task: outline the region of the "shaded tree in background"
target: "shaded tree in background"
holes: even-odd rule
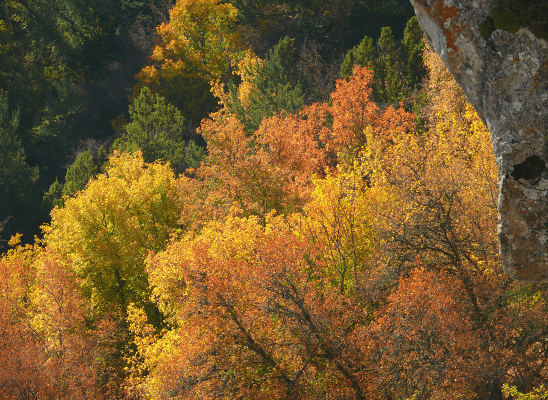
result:
[[[13,235],[17,232],[13,229],[33,223],[34,221],[28,221],[24,212],[25,207],[29,206],[32,200],[29,194],[40,173],[37,168],[31,168],[26,162],[25,152],[17,133],[19,124],[19,110],[10,112],[7,92],[0,91],[0,200],[1,208],[0,221],[8,220],[9,224],[3,225],[5,235]]]
[[[63,183],[61,183],[56,179],[50,186],[47,192],[45,192],[42,201],[42,208],[44,213],[48,214],[56,207],[61,207],[64,205],[63,194]]]
[[[371,38],[366,36],[359,45],[350,50],[346,56],[341,66],[341,76],[346,79],[351,73],[354,65],[365,66],[374,72],[373,99],[379,104],[396,104],[408,97],[417,89],[425,74],[424,64],[422,59],[423,39],[423,34],[416,17],[412,17],[407,23],[404,33],[404,37],[398,49],[390,28],[386,27],[382,28],[380,36],[376,44]]]
[[[322,44],[321,53],[323,61],[329,63],[335,57],[358,43],[366,35],[376,38],[382,27],[390,26],[395,33],[397,37],[401,37],[405,22],[415,14],[409,2],[404,0],[338,0],[334,1],[316,0],[299,1],[295,0],[284,1],[280,0],[235,0],[231,3],[237,8],[243,21],[245,40],[259,56],[265,57],[273,46],[283,37],[288,36],[295,39],[298,49],[306,40],[316,43]]]
[[[74,132],[83,119],[82,110],[82,98],[69,81],[65,80],[54,88],[49,94],[43,108],[35,118],[35,124],[32,129],[32,138],[28,144],[30,160],[41,169],[41,174],[45,179],[52,180],[63,173],[64,168],[60,161],[68,160],[71,154],[82,139],[86,136],[84,132]]]
[[[28,134],[35,116],[42,107],[43,99],[53,87],[64,79],[76,79],[87,73],[94,73],[98,70],[96,64],[112,57],[112,46],[108,44],[110,30],[101,24],[100,19],[88,2],[80,0],[60,0],[46,1],[10,0],[0,4],[0,19],[3,27],[5,46],[12,49],[7,55],[0,79],[0,87],[11,92],[14,102],[22,109],[23,131]],[[98,53],[91,57],[88,53],[89,44],[98,40],[103,42],[95,49]],[[25,147],[28,139],[24,137]]]
[[[175,173],[179,174],[184,172],[188,167],[197,168],[204,156],[203,151],[191,140],[184,142],[184,119],[180,111],[170,104],[159,94],[153,95],[148,87],[143,87],[140,94],[129,108],[131,122],[126,125],[125,129],[126,133],[114,143],[112,148],[120,151],[133,152],[141,150],[144,161],[148,163],[160,160],[168,161]]]

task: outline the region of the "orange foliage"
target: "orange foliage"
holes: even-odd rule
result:
[[[16,248],[0,259],[0,396],[4,398],[114,398],[385,399],[456,399],[501,398],[506,383],[512,393],[531,391],[548,380],[547,287],[513,282],[501,273],[496,234],[497,171],[488,132],[436,56],[428,54],[424,132],[415,132],[412,113],[390,107],[380,110],[370,99],[371,73],[358,66],[348,81],[339,80],[330,102],[308,105],[295,115],[277,115],[263,120],[257,132],[247,135],[241,122],[224,108],[203,122],[199,130],[209,144],[207,161],[177,180],[163,163],[144,166],[141,159],[122,156],[112,157],[108,175],[101,175],[62,209],[56,209],[45,247]],[[116,294],[97,302],[99,295],[124,286],[127,279],[139,278],[139,297],[118,302]],[[106,279],[111,268],[123,268],[124,280],[114,280],[93,292],[82,291],[92,279]],[[106,304],[126,306],[117,316]],[[93,307],[101,306],[104,312],[93,314]]]
[[[343,79],[338,80],[336,84],[336,89],[331,95],[332,106],[330,110],[333,116],[333,137],[332,141],[335,149],[341,149],[342,146],[350,146],[355,147],[367,143],[364,136],[365,128],[375,124],[378,118],[379,107],[371,100],[373,73],[366,68],[356,66],[348,81]]]
[[[313,173],[321,173],[326,164],[324,152],[320,148],[315,136],[320,128],[310,119],[306,120],[291,115],[283,119],[276,116],[264,121],[260,129],[250,138],[246,137],[243,126],[234,116],[224,113],[217,113],[212,120],[204,120],[200,128],[200,132],[208,142],[208,162],[197,171],[197,179],[205,181],[210,191],[206,202],[210,204],[214,203],[217,210],[222,202],[226,205],[220,207],[226,211],[234,203],[247,214],[260,216],[263,220],[272,209],[282,213],[298,210],[306,199],[310,191],[309,187],[310,179]]]
[[[408,398],[420,393],[422,398],[438,398],[451,399],[474,398],[474,387],[483,383],[481,379],[482,359],[486,354],[478,351],[481,341],[480,333],[475,329],[463,297],[463,290],[458,281],[447,274],[438,274],[419,269],[411,273],[411,277],[400,280],[397,290],[389,296],[386,306],[377,312],[377,318],[372,328],[372,335],[379,356],[377,368],[379,372],[380,386],[387,397]]]
[[[305,239],[297,237],[283,218],[268,218],[266,228],[262,228],[256,218],[241,218],[230,216],[224,221],[208,225],[199,236],[174,243],[165,252],[149,259],[149,270],[156,294],[171,310],[176,329],[157,341],[155,347],[162,351],[150,356],[155,367],[154,372],[142,387],[151,395],[159,397],[168,392],[180,398],[208,398],[214,394],[225,399],[237,397],[271,399],[296,398],[371,398],[369,376],[362,368],[368,352],[354,328],[364,316],[353,300],[343,296],[326,280],[315,256],[318,250]]]
[[[370,98],[371,73],[364,68],[357,67],[350,81],[340,80],[332,97],[333,106],[319,102],[305,107],[296,115],[277,115],[263,120],[258,130],[250,137],[246,136],[243,124],[225,110],[212,115],[212,119],[204,120],[199,130],[208,143],[208,161],[197,172],[198,184],[186,181],[185,185],[192,186],[197,194],[191,202],[197,202],[193,210],[203,216],[204,220],[215,219],[225,214],[233,203],[248,215],[257,215],[263,219],[272,210],[282,213],[300,211],[312,192],[312,176],[325,176],[326,170],[336,164],[336,152],[357,153],[362,147],[367,147],[366,132],[372,130],[386,142],[399,132],[406,132],[412,128],[412,116],[401,108],[397,110],[390,107],[381,112]],[[194,219],[188,215],[183,220]]]
[[[326,129],[325,125],[326,113],[322,105],[312,105],[304,108],[298,115],[276,116],[263,120],[259,129],[254,135],[255,142],[262,150],[267,152],[270,162],[277,167],[289,169],[296,174],[296,178],[304,184],[314,174],[322,175],[327,165],[326,154],[324,150],[320,148],[319,138],[324,135]]]
[[[45,368],[47,357],[42,353],[40,344],[25,324],[25,306],[24,301],[28,299],[31,284],[34,278],[30,266],[32,260],[31,249],[28,248],[18,254],[12,251],[10,255],[0,260],[0,366],[0,397],[7,399],[28,398],[53,394],[55,390],[48,385],[49,377]]]
[[[109,356],[107,349],[85,330],[85,307],[78,293],[74,276],[58,255],[37,245],[13,249],[0,260],[0,364],[0,394],[2,399],[41,398],[69,399],[73,398],[86,399],[116,398],[117,387],[109,388],[107,384],[99,384],[98,368],[101,360]]]
[[[332,128],[323,139],[327,148],[333,152],[348,151],[355,155],[364,147],[370,146],[367,140],[366,130],[371,130],[385,140],[389,140],[395,134],[409,131],[413,126],[413,115],[405,111],[401,105],[397,111],[391,106],[381,111],[371,98],[372,72],[365,67],[354,66],[353,74],[348,80],[342,79],[337,81],[335,90],[331,95],[331,105],[327,111],[332,115],[333,121]]]

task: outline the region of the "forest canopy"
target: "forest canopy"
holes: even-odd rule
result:
[[[420,27],[407,1],[154,0],[148,1],[11,0],[0,5],[0,235],[0,397],[4,399],[502,399],[539,399],[548,397],[548,285],[516,282],[502,274],[497,245],[497,172],[488,131],[438,57],[425,44]]]

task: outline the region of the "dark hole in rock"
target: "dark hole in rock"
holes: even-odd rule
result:
[[[479,25],[479,31],[482,36],[486,39],[488,39],[496,28],[495,23],[492,17],[488,17],[484,22]]]
[[[532,180],[537,179],[546,168],[545,162],[537,155],[533,155],[525,159],[522,163],[515,165],[511,175],[515,180],[521,179]]]

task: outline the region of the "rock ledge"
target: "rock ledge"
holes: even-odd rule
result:
[[[440,56],[490,131],[498,168],[499,197],[498,202],[499,217],[498,232],[502,265],[506,274],[515,279],[536,282],[548,282],[548,148],[547,144],[548,112],[548,44],[542,39],[538,39],[525,27],[514,33],[496,29],[485,39],[480,33],[480,26],[491,17],[493,2],[489,0],[410,0],[431,48]]]

